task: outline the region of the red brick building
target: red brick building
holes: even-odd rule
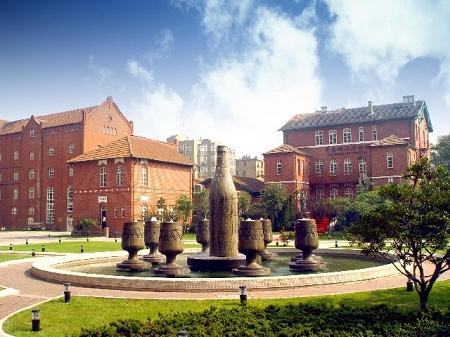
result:
[[[354,108],[329,111],[324,106],[319,112],[296,115],[280,129],[283,133],[283,145],[265,153],[265,184],[280,183],[285,184],[288,194],[297,193],[298,197],[302,195],[309,200],[317,200],[342,196],[352,197],[356,192],[356,186],[362,178],[369,178],[374,185],[384,184],[390,182],[399,182],[408,164],[421,157],[430,155],[429,137],[432,127],[427,107],[425,101],[414,101],[414,96],[403,96],[403,102],[383,105],[374,105],[370,100],[367,107]]]
[[[87,217],[105,219],[111,233],[121,233],[123,223],[142,218],[152,209],[156,209],[156,204],[160,197],[164,197],[170,209],[181,194],[185,194],[191,197],[192,191],[192,169],[193,163],[177,151],[171,144],[136,136],[130,135],[76,157],[68,161],[74,171],[73,180],[73,195],[74,221]]]
[[[57,229],[62,230],[71,229],[73,220],[73,207],[71,203],[71,192],[73,184],[73,172],[66,162],[70,159],[97,147],[129,134],[133,133],[133,124],[126,119],[110,96],[99,105],[58,113],[40,116],[31,116],[31,118],[9,122],[0,120],[0,226],[13,229],[27,228],[29,224],[40,224],[50,229]]]

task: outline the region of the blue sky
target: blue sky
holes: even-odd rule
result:
[[[235,1],[215,0],[132,0],[77,0],[1,0],[0,8],[0,118],[10,120],[97,104],[111,95],[127,116],[135,122],[136,134],[161,139],[176,133],[220,140],[236,149],[238,154],[258,155],[282,143],[282,134],[276,130],[295,114],[312,112],[323,105],[333,108],[364,106],[368,100],[381,104],[401,101],[403,95],[413,94],[427,102],[435,131],[432,139],[450,132],[450,1],[328,0]]]

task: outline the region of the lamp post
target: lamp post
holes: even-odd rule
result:
[[[33,256],[37,255],[35,254],[35,250],[33,248],[31,251],[31,256],[35,257]]]
[[[10,243],[9,246],[9,250],[12,250],[13,246],[12,248],[12,243]]]
[[[41,251],[44,252],[45,252],[45,246],[43,243],[41,246]]]
[[[81,253],[84,253],[84,247],[85,246],[81,245],[80,250]]]
[[[244,286],[240,286],[240,304],[245,306],[247,303],[247,288],[244,284]]]
[[[32,331],[40,331],[40,310],[36,308],[32,310]]]
[[[64,302],[66,303],[70,302],[71,297],[70,284],[71,283],[65,283],[64,286]]]

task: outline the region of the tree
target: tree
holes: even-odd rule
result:
[[[186,227],[188,221],[191,215],[192,209],[193,209],[192,200],[185,194],[181,194],[177,199],[175,205],[174,211],[177,218],[177,220],[179,220],[183,223],[183,227]]]
[[[432,146],[432,163],[436,165],[440,164],[445,165],[449,170],[450,168],[450,134],[445,136],[440,137],[438,142],[436,145]]]
[[[168,211],[166,200],[164,197],[160,197],[157,202],[156,204],[159,215],[160,213],[161,221],[165,221],[168,214],[167,215]]]
[[[207,189],[203,189],[202,191],[193,195],[193,223],[195,224],[199,223],[199,221],[203,219],[209,215],[209,193]]]
[[[267,216],[265,208],[263,203],[258,201],[251,204],[250,207],[247,212],[248,217],[255,219],[265,218]]]
[[[283,186],[278,184],[269,184],[264,187],[262,194],[262,201],[264,205],[266,212],[267,216],[271,219],[275,229],[276,228],[279,229],[281,225],[279,222],[280,215],[286,202],[287,198],[286,192]]]
[[[433,286],[440,275],[450,269],[450,249],[449,245],[450,225],[450,173],[443,165],[432,169],[427,159],[425,158],[409,167],[404,177],[407,182],[400,184],[390,184],[379,187],[376,191],[380,200],[374,203],[366,203],[359,209],[347,231],[348,238],[363,246],[364,251],[369,254],[380,255],[391,260],[399,271],[413,282],[420,299],[420,311],[427,311],[428,298]]]
[[[240,191],[242,192],[238,192],[238,212],[240,217],[245,217],[249,215],[247,213],[251,205],[251,197],[249,193],[244,191]]]

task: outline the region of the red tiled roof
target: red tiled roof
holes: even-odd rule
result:
[[[406,141],[402,139],[395,135],[391,135],[387,137],[377,141],[370,145],[373,146],[383,146],[402,145],[406,145],[407,143]]]
[[[264,153],[264,155],[267,154],[288,153],[297,153],[303,155],[310,156],[309,154],[305,152],[287,144],[283,144],[283,145],[277,147],[271,150]]]
[[[173,163],[190,166],[194,166],[192,162],[173,148],[170,144],[156,140],[153,140],[142,137],[132,135],[130,136],[126,136],[117,140],[69,160],[68,163],[117,158],[137,158],[148,159],[163,162]]]
[[[62,112],[51,114],[39,116],[35,116],[35,118],[38,122],[42,122],[42,127],[46,128],[64,125],[79,123],[82,121],[83,115],[83,111],[89,112],[99,106],[94,106],[83,108]],[[0,121],[0,135],[16,133],[22,131],[22,127],[26,126],[30,119],[31,118],[25,119],[10,122],[6,122],[6,123],[2,125],[2,121]]]

